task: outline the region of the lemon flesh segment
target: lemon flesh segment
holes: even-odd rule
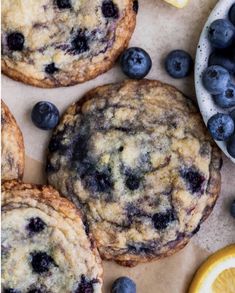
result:
[[[192,282],[188,293],[235,293],[235,243],[218,251],[207,259],[199,269],[196,274]]]
[[[235,268],[231,268],[223,271],[216,279],[212,285],[212,292],[215,293],[219,293],[223,292],[230,293],[235,293]]]
[[[178,8],[182,8],[186,6],[187,5],[189,0],[163,0],[166,2]]]

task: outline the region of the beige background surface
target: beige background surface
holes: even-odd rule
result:
[[[110,285],[115,278],[122,275],[127,275],[133,278],[137,283],[138,293],[182,293],[187,292],[187,287],[196,269],[210,253],[230,243],[235,243],[235,222],[228,212],[229,204],[235,197],[235,166],[229,160],[224,157],[224,165],[222,171],[222,189],[220,197],[210,218],[202,225],[201,229],[188,246],[176,255],[160,261],[138,266],[131,269],[121,267],[113,263],[104,263],[104,275],[105,279],[104,292],[108,293]],[[187,95],[193,98],[194,94],[193,76],[183,80],[174,80],[167,76],[162,65],[163,58],[170,50],[181,48],[190,52],[194,58],[200,32],[209,13],[216,3],[216,0],[190,0],[190,4],[184,9],[180,10],[171,7],[159,0],[140,0],[140,10],[138,15],[137,26],[130,45],[141,46],[149,52],[153,61],[153,68],[148,77],[161,80],[175,85]],[[79,98],[88,90],[98,85],[121,80],[125,78],[120,71],[119,67],[115,66],[111,71],[87,83],[67,88],[53,89],[48,90],[31,87],[11,80],[4,76],[2,78],[2,96],[15,116],[23,132],[27,156],[26,161],[25,182],[46,183],[43,167],[46,145],[51,133],[42,131],[33,126],[30,120],[30,112],[33,105],[40,100],[48,100],[57,105],[62,113],[68,105]]]

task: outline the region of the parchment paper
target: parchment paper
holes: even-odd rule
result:
[[[222,189],[220,197],[211,216],[202,226],[200,231],[184,249],[175,255],[159,261],[148,264],[140,265],[134,268],[124,268],[110,262],[104,262],[104,293],[110,292],[110,285],[118,276],[127,275],[134,279],[137,284],[137,293],[185,293],[196,269],[206,258],[209,254],[222,247],[235,242],[235,221],[228,212],[230,203],[235,197],[235,166],[224,156],[224,165],[222,171]],[[182,80],[171,79],[165,72],[162,63],[165,55],[172,49],[186,49],[194,58],[200,33],[209,13],[216,3],[216,0],[190,0],[190,4],[184,9],[178,10],[164,3],[160,0],[140,0],[140,8],[137,21],[137,26],[130,45],[142,47],[150,53],[153,63],[153,67],[148,77],[153,79],[157,79],[175,85],[188,96],[195,97],[193,76]],[[96,86],[111,82],[117,82],[125,78],[117,64],[111,71],[87,83],[67,88],[51,89],[39,89],[16,82],[4,76],[2,78],[2,97],[15,116],[23,132],[26,150],[26,167],[24,179],[26,182],[39,183],[46,183],[44,171],[45,149],[50,136],[50,132],[41,131],[32,124],[30,118],[30,112],[32,107],[37,101],[44,100],[50,101],[57,105],[61,113],[73,102],[80,98],[88,90]]]

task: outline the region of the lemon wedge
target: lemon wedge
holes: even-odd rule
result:
[[[166,2],[178,8],[182,8],[186,6],[187,5],[189,0],[163,0]]]
[[[199,269],[196,274],[193,280],[188,293],[235,293],[235,243],[217,252],[208,258],[205,262]]]

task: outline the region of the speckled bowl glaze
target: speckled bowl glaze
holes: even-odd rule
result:
[[[228,113],[231,109],[223,109],[219,107],[215,104],[211,95],[205,89],[202,83],[202,74],[204,70],[208,67],[208,61],[211,51],[212,53],[212,48],[209,42],[207,37],[208,33],[208,29],[211,23],[215,20],[221,18],[228,18],[228,13],[230,8],[235,2],[234,0],[220,0],[215,7],[211,13],[205,25],[200,38],[199,42],[196,56],[195,69],[195,85],[198,104],[205,123],[207,123],[210,117],[218,112],[224,113]],[[230,156],[227,151],[225,142],[216,141],[216,142],[223,152],[231,159],[233,163],[235,163],[235,159]]]

